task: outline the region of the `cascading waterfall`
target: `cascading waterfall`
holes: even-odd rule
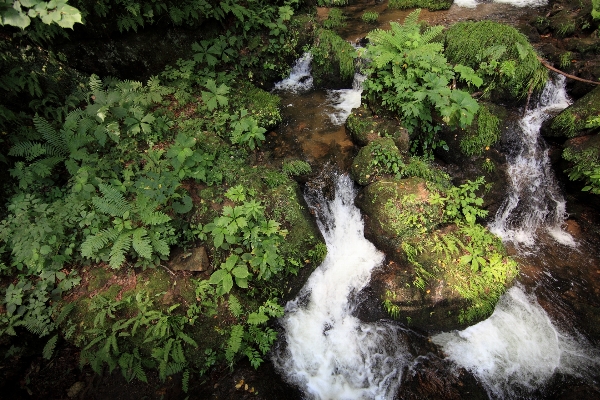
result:
[[[464,330],[438,334],[432,337],[432,341],[441,347],[446,355],[457,364],[471,371],[483,384],[491,398],[523,398],[530,397],[531,393],[541,389],[556,372],[582,378],[589,378],[590,372],[600,367],[598,352],[583,339],[576,339],[564,333],[554,325],[547,314],[534,297],[526,294],[521,286],[517,284],[504,294],[498,303],[492,316],[485,320]]]
[[[330,90],[327,92],[329,103],[333,108],[333,112],[329,114],[332,123],[339,125],[343,124],[351,113],[352,109],[360,107],[361,103],[362,84],[366,78],[366,76],[356,73],[354,77],[352,89],[348,89]]]
[[[574,239],[567,233],[562,231],[561,226],[566,217],[565,201],[559,189],[552,170],[546,147],[540,138],[539,131],[542,124],[552,113],[564,109],[570,104],[566,94],[564,77],[560,76],[553,82],[549,82],[543,91],[538,105],[535,109],[528,111],[519,123],[518,129],[513,132],[516,148],[508,157],[508,174],[510,178],[510,188],[508,197],[498,211],[493,222],[489,226],[490,230],[504,240],[528,247],[535,245],[536,230],[544,228],[559,242],[571,246],[575,245]]]
[[[274,89],[276,90],[289,91],[295,93],[305,92],[313,88],[313,78],[311,74],[311,68],[312,56],[310,53],[306,52],[297,60],[292,68],[289,77],[275,84]]]
[[[352,315],[356,305],[348,299],[367,285],[373,270],[383,262],[384,256],[363,235],[363,222],[359,211],[353,204],[355,194],[351,179],[346,175],[338,177],[334,201],[327,202],[321,193],[310,193],[306,200],[319,216],[318,223],[326,241],[328,252],[325,260],[313,273],[297,298],[286,305],[286,313],[281,322],[285,332],[283,340],[273,356],[273,362],[280,373],[314,399],[383,399],[392,397],[400,381],[403,366],[408,364],[411,357],[398,339],[401,327],[385,322],[365,324]]]

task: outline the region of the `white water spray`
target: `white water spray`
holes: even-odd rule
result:
[[[336,125],[340,125],[344,123],[350,114],[352,109],[360,107],[361,103],[362,85],[367,76],[356,73],[354,77],[352,89],[329,90],[327,93],[330,106],[335,110],[329,114],[332,123]]]
[[[548,315],[532,296],[527,295],[519,285],[513,287],[503,295],[491,317],[462,331],[438,334],[432,337],[432,341],[441,347],[449,359],[472,372],[484,386],[491,398],[526,398],[530,393],[543,388],[545,384],[556,372],[585,378],[589,371],[593,371],[600,366],[600,360],[597,352],[582,340],[577,340],[563,333],[553,325]]]
[[[543,91],[538,105],[535,109],[528,111],[519,123],[519,129],[514,134],[517,148],[508,158],[508,173],[510,180],[509,196],[498,211],[493,222],[489,226],[490,230],[504,240],[528,247],[535,245],[536,231],[540,228],[546,229],[559,243],[574,246],[576,241],[560,228],[566,217],[565,201],[559,189],[553,173],[547,151],[540,138],[539,131],[544,120],[548,118],[552,113],[566,108],[570,103],[566,94],[564,77],[560,76],[553,82],[549,82]]]
[[[516,7],[535,7],[542,6],[547,4],[547,0],[491,0],[495,3],[506,4],[512,5]],[[480,1],[476,0],[455,0],[453,4],[460,7],[471,8],[476,8]]]
[[[398,331],[402,328],[384,322],[368,324],[362,322],[352,315],[356,305],[349,300],[352,294],[358,293],[369,281],[372,271],[383,262],[384,256],[373,244],[364,238],[363,231],[364,227],[360,212],[353,204],[355,194],[352,182],[348,176],[340,176],[337,181],[335,199],[328,203],[320,193],[306,199],[319,216],[318,224],[324,236],[328,251],[326,259],[312,274],[297,299],[286,304],[286,314],[280,322],[285,330],[284,340],[273,356],[273,362],[279,371],[287,380],[301,388],[307,396],[316,399],[391,399],[399,384],[403,367],[411,358],[398,340]]]
[[[312,55],[307,52],[302,55],[295,63],[290,73],[289,77],[275,84],[274,89],[277,90],[289,91],[294,93],[298,93],[307,91],[313,88],[313,78],[311,74],[311,69]]]

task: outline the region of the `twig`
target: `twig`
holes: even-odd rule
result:
[[[176,276],[176,274],[167,267],[161,264],[161,266],[173,276]]]
[[[596,85],[600,85],[600,82],[593,81],[584,79],[573,75],[568,74],[553,67],[546,62],[546,61],[539,57],[537,57],[540,62],[548,69],[555,72],[560,74],[568,78],[580,81],[586,83]]]

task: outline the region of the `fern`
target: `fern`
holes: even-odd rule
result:
[[[241,304],[238,299],[234,296],[230,294],[229,297],[228,304],[230,312],[237,318],[243,313],[243,309]]]
[[[132,208],[119,190],[111,186],[102,183],[98,186],[104,197],[94,197],[92,201],[95,207],[100,211],[106,214],[108,214],[114,217],[119,217],[123,218],[126,214],[131,212]]]
[[[234,357],[240,349],[244,333],[244,327],[238,324],[233,326],[231,330],[230,337],[227,343],[225,356],[227,361],[231,363]]]
[[[48,360],[51,359],[55,349],[58,338],[58,334],[55,334],[54,336],[50,338],[44,347],[42,353],[44,358]]]

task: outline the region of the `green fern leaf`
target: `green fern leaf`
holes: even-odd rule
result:
[[[102,183],[98,185],[103,197],[94,197],[92,201],[95,207],[100,211],[111,216],[123,218],[126,212],[131,212],[132,208],[123,195],[117,188]]]
[[[225,355],[228,362],[232,362],[235,355],[240,349],[243,336],[244,332],[244,327],[238,324],[233,326],[231,330],[230,337],[227,343],[226,353]]]
[[[81,249],[81,253],[83,257],[91,258],[95,257],[97,252],[101,249],[105,247],[108,243],[114,241],[119,236],[119,231],[115,228],[108,228],[110,229],[105,229],[94,235],[88,236],[82,244]]]
[[[51,338],[50,338],[44,347],[42,353],[44,358],[48,360],[51,359],[58,339],[58,334],[56,334]]]
[[[186,393],[188,392],[189,386],[190,373],[189,369],[187,369],[183,372],[182,377],[182,390]]]
[[[142,228],[138,228],[133,231],[132,237],[132,241],[133,249],[141,256],[147,259],[152,259],[152,249],[151,242],[147,235],[147,231]]]
[[[229,309],[232,314],[237,318],[238,317],[243,313],[243,309],[241,304],[238,299],[234,296],[230,294],[229,296],[228,303]]]
[[[125,260],[125,256],[127,251],[131,248],[132,240],[130,232],[126,232],[119,235],[115,241],[111,249],[109,257],[109,265],[114,269],[118,268],[122,265]]]

